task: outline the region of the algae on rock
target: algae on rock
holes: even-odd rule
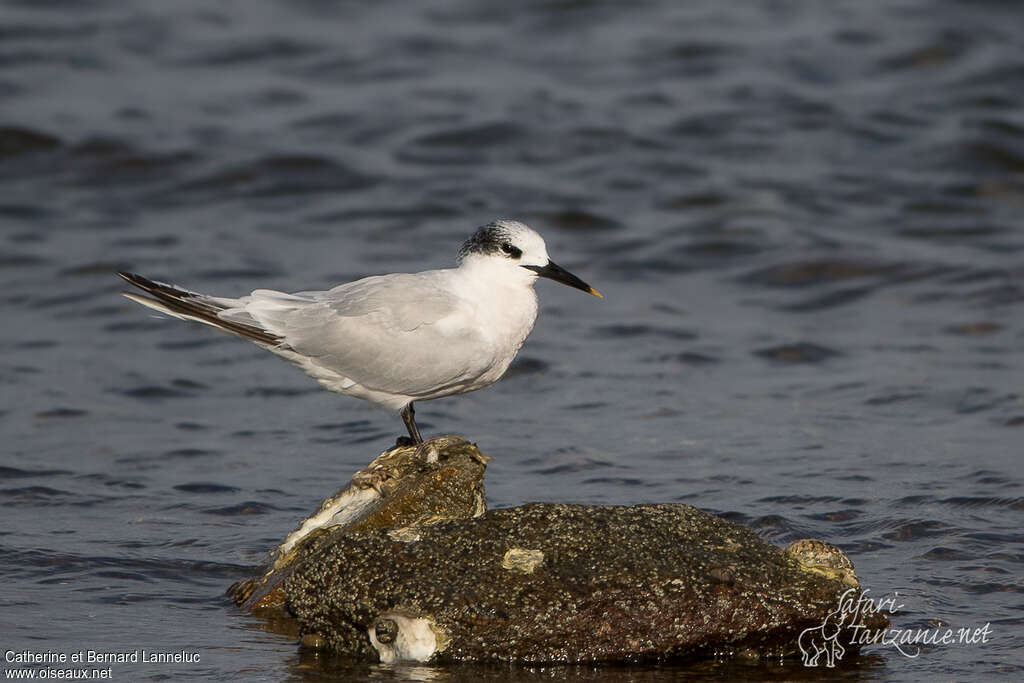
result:
[[[482,479],[486,460],[475,447],[459,437],[444,437],[419,448],[394,449],[380,456],[280,547],[273,568],[262,577],[232,587],[237,600],[249,608],[281,605],[296,619],[304,644],[362,658],[384,661],[571,663],[612,662],[697,658],[733,653],[747,657],[796,655],[801,632],[820,624],[836,609],[841,593],[858,583],[849,559],[839,550],[821,541],[803,540],[782,551],[744,527],[686,505],[592,506],[536,503],[484,513]],[[887,624],[879,615],[865,615],[862,625],[879,629]]]
[[[307,519],[274,550],[272,561],[261,576],[243,580],[230,587],[227,593],[241,606],[249,610],[283,607],[283,596],[280,590],[281,583],[297,563],[316,554],[324,534],[331,530],[352,531],[371,529],[389,529],[393,533],[454,518],[466,518],[482,514],[486,508],[482,481],[487,460],[474,445],[457,436],[433,438],[423,449],[412,446],[396,447],[381,454],[366,467],[353,475],[351,482],[323,502],[318,512]]]

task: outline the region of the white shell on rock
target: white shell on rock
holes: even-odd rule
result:
[[[509,570],[518,571],[527,574],[532,574],[537,567],[543,565],[545,558],[544,554],[541,550],[522,548],[513,548],[505,553],[502,563],[503,568]]]
[[[428,660],[434,653],[443,648],[447,641],[443,634],[429,618],[417,617],[393,611],[380,614],[373,626],[368,629],[368,636],[382,663],[388,663],[408,661],[423,662]]]

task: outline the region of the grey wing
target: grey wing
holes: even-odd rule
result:
[[[489,344],[476,325],[471,311],[461,307],[459,298],[444,286],[443,276],[429,270],[425,273],[377,276],[342,285],[326,292],[304,293],[300,296],[256,291],[245,307],[247,313],[264,328],[280,336],[287,347],[319,365],[370,389],[404,395],[426,397],[448,388],[471,382],[492,367],[494,360]]]

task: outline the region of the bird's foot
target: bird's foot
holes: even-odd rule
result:
[[[392,477],[390,474],[383,470],[368,471],[364,470],[353,475],[352,480],[353,484],[361,488],[371,488],[376,491],[378,495],[384,496],[383,484]]]
[[[422,458],[426,463],[437,463],[439,460],[440,452],[439,443],[441,439],[436,437],[427,440],[417,446],[416,451],[416,457]]]
[[[440,450],[443,445],[443,437],[435,437],[427,439],[417,444],[411,437],[401,436],[396,439],[395,448],[405,448],[416,447],[415,457],[421,458],[428,463],[435,463],[439,461]]]

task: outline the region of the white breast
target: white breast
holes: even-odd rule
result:
[[[526,286],[521,282],[502,282],[489,278],[484,281],[460,283],[460,292],[472,309],[475,320],[474,326],[479,332],[490,358],[489,366],[466,391],[477,389],[492,384],[503,375],[532,330],[538,313],[538,301],[532,286]]]

